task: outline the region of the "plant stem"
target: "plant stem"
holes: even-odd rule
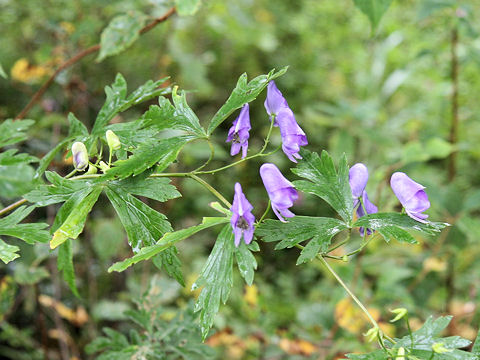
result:
[[[264,212],[260,219],[257,223],[257,225],[261,224],[263,221],[266,215],[270,209],[271,207],[271,202],[269,199],[267,207]]]
[[[0,210],[0,216],[1,216],[7,213],[23,204],[27,202],[27,200],[26,199],[22,199]]]
[[[206,188],[213,194],[229,208],[232,206],[230,202],[223,197],[218,191],[205,181],[199,177],[193,174],[188,174],[187,176],[191,178],[201,184]]]
[[[209,164],[213,159],[215,154],[215,151],[212,143],[210,139],[209,138],[205,139],[207,140],[210,150],[210,155],[206,162],[202,165],[193,171],[193,173],[195,173],[199,171]]]

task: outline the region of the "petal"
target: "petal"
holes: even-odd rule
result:
[[[426,210],[430,207],[430,203],[427,195],[425,191],[424,190],[420,190],[411,198],[407,201],[404,205],[405,208],[412,212],[422,212]]]
[[[361,163],[357,163],[350,168],[349,173],[349,182],[352,193],[353,198],[359,198],[363,193],[365,189],[369,176],[367,167]]]
[[[295,216],[295,214],[289,210],[287,209],[279,209],[279,210],[282,215],[283,216],[287,218],[290,218]]]
[[[428,221],[424,220],[428,218],[428,215],[426,214],[410,212],[409,210],[406,210],[407,215],[411,217],[413,219],[419,222],[424,223],[428,223]]]
[[[237,121],[235,129],[237,133],[241,129],[249,130],[251,129],[249,111],[249,105],[247,102],[242,108],[240,113],[236,120]]]
[[[267,96],[264,105],[268,114],[271,116],[273,115],[277,115],[281,109],[288,106],[287,102],[280,91],[276,86],[275,81],[270,81],[267,87]]]
[[[284,219],[283,218],[279,211],[273,203],[272,204],[272,209],[277,217],[280,221],[285,223],[288,222]]]
[[[236,227],[233,232],[235,237],[234,243],[235,241],[235,246],[237,247],[239,246],[243,231],[242,230],[242,229]]]
[[[391,187],[396,196],[404,207],[412,197],[414,197],[417,192],[421,190],[425,189],[425,187],[417,183],[408,177],[405,173],[401,172],[397,172],[392,175],[390,182]]]
[[[247,245],[251,243],[252,239],[253,239],[254,229],[255,228],[251,227],[250,228],[246,230],[243,232],[244,240]]]
[[[270,163],[264,163],[260,168],[260,174],[265,187],[269,195],[275,191],[281,189],[290,187],[294,188],[293,184],[284,177],[278,168],[274,164]]]
[[[240,143],[233,142],[231,146],[231,150],[230,152],[231,156],[237,155],[240,151],[241,145]]]
[[[242,144],[242,159],[243,159],[247,156],[248,146],[248,141],[246,141],[246,142]]]

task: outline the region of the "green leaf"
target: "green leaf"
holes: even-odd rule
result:
[[[332,159],[326,151],[322,151],[320,158],[317,153],[305,150],[301,150],[300,154],[302,155],[303,159],[299,161],[297,167],[292,169],[292,172],[299,176],[309,180],[304,180],[294,181],[294,185],[301,191],[313,194],[321,198],[331,205],[337,212],[347,223],[351,222],[353,214],[353,202],[352,195],[349,183],[349,170],[345,156],[341,159],[337,173]]]
[[[369,18],[373,31],[376,29],[381,19],[384,14],[388,9],[392,1],[393,0],[354,0],[355,6],[358,8]]]
[[[200,7],[201,3],[201,0],[175,0],[175,4],[177,13],[181,16],[189,16],[193,15],[197,12]]]
[[[0,218],[0,235],[5,235],[18,238],[30,244],[38,242],[44,243],[49,241],[49,235],[48,231],[44,230],[49,225],[44,223],[36,223],[18,224],[33,211],[34,207],[21,206],[15,211],[9,215],[3,218]]]
[[[21,256],[20,255],[16,253],[20,250],[19,247],[7,244],[1,238],[0,240],[0,259],[6,264]]]
[[[24,153],[18,154],[17,153],[18,149],[10,149],[2,153],[0,153],[0,165],[7,166],[15,165],[20,164],[26,164],[39,161],[36,157]]]
[[[297,265],[312,260],[320,252],[325,252],[328,248],[333,237],[342,230],[347,229],[346,224],[339,220],[332,218],[295,216],[286,223],[281,222],[277,220],[267,220],[257,228],[256,235],[262,237],[264,241],[269,242],[280,241],[275,247],[275,250],[290,248],[306,240],[311,239],[302,251],[297,261]]]
[[[474,344],[472,348],[472,353],[477,354],[475,355],[480,356],[480,329],[475,340]]]
[[[126,14],[118,16],[111,20],[108,26],[102,31],[100,44],[101,46],[99,54],[97,58],[97,63],[108,57],[120,53],[129,47],[138,39],[140,30],[143,28],[147,19],[145,15],[135,11],[133,11]]]
[[[155,244],[151,246],[144,247],[136,254],[132,257],[116,263],[111,266],[108,270],[108,272],[116,271],[119,272],[123,271],[128,268],[128,267],[141,261],[147,260],[163,251],[176,243],[185,239],[204,229],[217,225],[229,222],[229,218],[225,217],[205,217],[201,224],[177,231],[173,232],[167,233]]]
[[[16,120],[8,119],[3,121],[0,125],[0,147],[2,147],[23,141],[27,139],[27,135],[26,132],[30,126],[34,124],[34,120]]]
[[[239,246],[235,248],[235,255],[239,271],[241,275],[245,280],[248,285],[252,285],[254,277],[254,272],[257,268],[257,263],[255,258],[248,246],[242,240]]]
[[[76,181],[65,179],[56,173],[52,172],[46,172],[46,177],[52,183],[47,185],[43,184],[39,185],[33,190],[23,196],[30,202],[34,203],[38,206],[45,206],[66,201],[75,193],[93,185],[91,181],[74,180]]]
[[[178,251],[175,246],[171,246],[160,253],[153,258],[153,263],[158,269],[162,269],[166,271],[168,275],[176,279],[180,285],[185,286],[185,281],[181,269],[181,262],[178,257]]]
[[[63,272],[63,278],[69,286],[72,292],[75,296],[80,297],[75,283],[75,276],[73,262],[73,241],[69,239],[61,244],[59,248],[57,260],[57,264],[58,270]]]
[[[200,327],[203,340],[205,340],[212,325],[214,317],[219,310],[220,302],[226,303],[228,299],[233,282],[233,269],[234,237],[230,225],[226,225],[220,233],[208,259],[199,277],[193,285],[192,290],[203,287],[199,296],[195,304],[195,312],[200,311]]]
[[[111,186],[106,189],[106,194],[114,207],[127,233],[129,243],[134,253],[138,253],[141,247],[155,244],[158,239],[167,232],[171,231],[172,229],[170,224],[164,215],[151,208],[144,203],[133,196]]]
[[[30,191],[34,186],[33,182],[34,176],[34,169],[30,165],[22,164],[16,164],[18,165],[4,166],[0,166],[0,193],[3,197],[10,198],[21,196]]]
[[[245,73],[240,76],[238,80],[235,88],[223,106],[219,109],[210,122],[207,132],[208,136],[226,119],[236,110],[242,107],[246,103],[253,101],[265,88],[271,80],[273,80],[282,75],[287,71],[288,67],[289,66],[281,68],[277,73],[273,68],[267,75],[262,75],[258,76],[249,82],[247,82],[247,74]]]
[[[377,230],[384,238],[387,242],[391,239],[396,239],[397,241],[415,244],[417,242],[411,234],[407,230],[411,231],[412,230],[418,231],[428,235],[433,235],[439,232],[449,224],[445,223],[433,222],[422,223],[410,218],[407,214],[393,213],[375,213],[363,217],[357,220],[353,227],[363,227]]]
[[[137,89],[127,97],[127,85],[125,79],[121,74],[117,74],[115,81],[111,86],[105,86],[106,99],[104,104],[98,114],[92,131],[92,135],[97,136],[103,136],[105,131],[105,127],[117,114],[126,110],[131,107],[160,95],[165,94],[170,92],[170,88],[163,88],[159,87],[169,78],[164,78],[154,82],[150,80],[148,81]],[[91,146],[87,146],[88,150]]]
[[[75,201],[75,206],[72,206],[71,211],[58,229],[54,233],[49,246],[53,249],[63,243],[68,239],[76,239],[83,230],[85,223],[87,217],[97,200],[102,191],[102,187],[94,187],[88,195],[84,197],[79,201]],[[78,194],[82,191],[75,193]]]
[[[186,98],[185,91],[182,91],[180,95],[177,94],[177,88],[175,87],[172,93],[172,97],[175,107],[175,114],[174,112],[175,122],[179,125],[179,129],[191,132],[199,137],[206,137],[207,135],[204,130],[201,126],[198,118],[193,111],[186,102]]]
[[[1,64],[0,65],[0,77],[2,77],[6,79],[7,77],[7,75],[4,70]]]
[[[156,171],[161,172],[176,159],[179,152],[186,143],[194,138],[190,136],[179,136],[160,140],[155,139],[139,146],[129,158],[125,160],[118,160],[114,163],[112,168],[102,177],[102,180],[108,179],[112,179],[116,177],[122,179],[129,177],[131,175],[137,175],[157,164]]]
[[[74,114],[70,112],[68,115],[69,127],[69,128],[68,138],[74,138],[76,137],[85,138],[89,136],[88,130],[84,124],[76,118]]]
[[[36,171],[35,170],[34,180],[36,180],[40,179],[43,174],[47,169],[49,165],[53,160],[58,153],[69,143],[71,142],[71,138],[68,137],[59,143],[52,149],[40,160],[39,165]]]
[[[45,267],[28,266],[24,263],[17,263],[14,269],[14,278],[17,283],[21,285],[32,285],[38,283],[44,279],[49,277],[49,274]]]
[[[111,186],[122,191],[135,195],[142,196],[156,200],[160,202],[164,202],[171,199],[181,197],[181,195],[174,186],[170,184],[171,180],[167,178],[154,178],[148,177],[149,174],[142,174],[135,177],[131,177],[121,180],[111,182]]]

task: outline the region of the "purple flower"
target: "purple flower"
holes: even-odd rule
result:
[[[404,172],[397,172],[392,175],[390,182],[393,191],[405,209],[408,216],[409,216],[415,220],[424,223],[428,223],[425,219],[429,216],[422,213],[430,207],[430,203],[426,192],[424,191],[425,187],[409,178]]]
[[[349,182],[352,193],[352,196],[354,200],[354,209],[359,202],[359,198],[361,197],[365,190],[369,175],[368,174],[368,170],[366,166],[361,163],[357,163],[350,168],[349,173]]]
[[[88,152],[85,145],[81,142],[76,142],[72,145],[71,152],[72,150],[73,162],[74,166],[76,170],[83,171],[88,167],[89,161]]]
[[[248,245],[252,241],[254,230],[254,224],[255,218],[251,211],[253,207],[246,198],[243,193],[241,185],[237,182],[235,185],[235,193],[233,202],[232,206],[230,210],[232,211],[231,224],[235,238],[235,246],[239,246],[242,235],[243,235],[245,243]]]
[[[291,161],[296,163],[298,158],[299,159],[303,158],[297,153],[300,151],[300,146],[306,146],[308,142],[305,134],[296,121],[293,113],[290,108],[286,107],[286,108],[281,109],[276,118],[279,125],[282,139],[282,149],[283,151]]]
[[[300,146],[306,146],[308,142],[305,134],[296,121],[295,117],[286,100],[280,91],[276,86],[275,81],[270,81],[267,87],[267,96],[264,105],[271,120],[274,119],[274,125],[280,127],[280,129],[282,140],[282,149],[287,156],[291,161],[296,163],[298,158],[299,159],[303,158],[297,153],[300,151]]]
[[[374,204],[370,202],[366,191],[363,191],[362,197],[363,207],[361,202],[357,209],[357,214],[358,218],[362,217],[367,214],[371,214],[376,213],[378,212],[378,208]],[[360,227],[359,231],[361,236],[363,237],[364,235],[364,228]],[[372,234],[372,230],[367,228],[367,233],[368,235]],[[366,214],[365,213],[366,210]]]
[[[272,209],[282,223],[287,221],[282,217],[289,218],[295,216],[289,209],[298,198],[298,194],[293,185],[293,184],[286,179],[275,165],[267,162],[260,167],[260,174],[265,187],[271,202]]]
[[[272,120],[273,117],[276,117],[283,108],[289,108],[288,104],[286,100],[280,91],[276,86],[275,82],[273,80],[268,83],[267,89],[267,96],[264,105],[268,114]],[[276,120],[274,125],[278,126]]]
[[[242,147],[242,158],[245,158],[247,154],[249,134],[249,130],[251,129],[249,113],[249,105],[247,102],[243,107],[238,117],[234,120],[233,124],[228,133],[228,136],[226,142],[232,142],[231,152],[230,152],[232,156],[238,154]]]

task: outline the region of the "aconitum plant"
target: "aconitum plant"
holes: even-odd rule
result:
[[[364,313],[371,326],[366,338],[377,341],[379,347],[367,359],[418,358],[423,350],[433,359],[438,353],[452,350],[459,354],[460,341],[443,340],[430,328],[439,325],[432,320],[424,325],[428,328],[421,333],[409,331],[404,338],[395,338],[381,330],[377,321],[330,264],[335,261],[348,262],[376,239],[413,244],[417,241],[411,230],[430,235],[441,231],[448,224],[428,221],[425,212],[430,206],[424,187],[399,171],[392,175],[391,188],[405,209],[406,214],[376,207],[367,195],[368,169],[362,162],[349,167],[345,155],[336,164],[326,151],[306,150],[307,138],[284,97],[273,81],[285,73],[287,68],[254,78],[249,83],[245,74],[241,76],[231,95],[207,124],[203,124],[187,103],[185,93],[165,85],[164,80],[147,82],[128,96],[125,79],[119,74],[111,86],[106,88],[107,98],[97,117],[91,132],[72,113],[68,117],[71,131],[66,139],[43,159],[37,171],[37,178],[42,180],[18,202],[0,212],[0,233],[16,234],[7,229],[24,226],[19,222],[36,208],[58,203],[62,204],[49,231],[44,230],[47,224],[30,224],[29,229],[34,232],[28,242],[49,242],[52,249],[58,248],[59,268],[72,291],[79,296],[74,273],[72,245],[85,229],[89,215],[102,192],[107,197],[125,229],[131,250],[130,256],[111,265],[108,271],[121,272],[144,261],[152,260],[169,275],[185,286],[177,244],[206,229],[214,229],[217,236],[210,255],[192,289],[201,291],[193,308],[199,315],[199,327],[204,340],[208,337],[221,303],[227,303],[233,283],[233,265],[235,261],[246,284],[253,284],[257,261],[254,253],[260,250],[259,242],[276,242],[275,250],[294,248],[300,250],[298,265],[318,260]],[[174,229],[165,215],[141,201],[139,197],[161,202],[180,197],[178,189],[170,183],[170,178],[188,178],[196,182],[216,200],[209,205],[218,212],[218,216],[205,217],[201,223],[182,229]],[[228,194],[223,194],[209,182],[212,177],[253,159],[260,160],[258,176],[243,186],[237,181]],[[249,104],[262,94],[267,87],[264,119],[256,118],[257,124],[264,120],[269,129],[261,149],[249,148],[251,155],[247,156],[248,140],[260,134],[251,133]],[[193,141],[204,141],[212,151],[209,158],[193,170],[180,171],[184,166],[180,154],[185,145]],[[295,215],[304,212],[297,200],[301,193],[313,195],[316,201],[327,203],[336,214],[328,216],[310,215]],[[115,116],[143,101],[158,98],[158,105],[152,105],[143,115],[125,123],[110,123]],[[66,176],[47,170],[54,157],[71,146],[74,170]],[[216,137],[222,139],[219,146],[225,146],[225,137],[231,144],[231,154],[236,156],[242,150],[242,158],[212,169],[215,157],[214,144]],[[272,135],[279,128],[282,150],[293,163],[291,170],[280,170],[272,157],[280,147],[270,149]],[[252,185],[264,183],[266,206],[254,203],[255,207],[246,199]],[[18,257],[16,247],[3,247],[0,257],[6,264]],[[408,323],[407,310],[396,309],[395,321],[404,320]],[[227,135],[219,125],[237,115]],[[0,127],[3,131],[22,123],[5,122]],[[350,359],[366,359],[363,355],[350,354]],[[169,166],[176,161],[175,172]],[[351,252],[347,246],[359,246]]]

